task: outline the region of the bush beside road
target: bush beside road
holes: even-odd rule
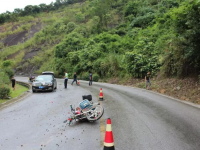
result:
[[[1,104],[9,100],[19,96],[25,92],[28,91],[28,87],[20,85],[21,84],[17,84],[16,87],[15,91],[12,90],[11,85],[10,86],[10,91],[11,91],[10,95],[10,99],[0,99],[0,104]]]

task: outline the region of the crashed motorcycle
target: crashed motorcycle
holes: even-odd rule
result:
[[[35,76],[31,76],[27,79],[30,79],[27,81],[32,82],[33,82],[33,81],[35,78]]]
[[[100,103],[93,103],[92,100],[92,96],[90,95],[84,95],[83,98],[82,102],[79,103],[79,107],[76,108],[76,109],[71,106],[73,105],[70,105],[71,113],[71,115],[66,122],[69,124],[67,125],[69,125],[73,124],[73,120],[75,122],[83,120],[88,120],[89,122],[93,122],[99,120],[102,116],[104,112],[104,110],[102,106],[101,107]]]

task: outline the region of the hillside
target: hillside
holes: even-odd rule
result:
[[[28,6],[18,15],[18,20],[11,20],[12,16],[17,14],[13,12],[10,14],[10,18],[3,22],[0,27],[0,50],[1,48],[0,59],[1,63],[9,63],[14,70],[16,74],[24,75],[35,74],[39,73],[45,70],[53,70],[59,78],[63,73],[66,69],[71,77],[74,71],[83,79],[88,79],[88,71],[92,71],[96,79],[101,78],[101,80],[113,79],[122,80],[125,82],[133,78],[142,79],[149,70],[155,79],[176,78],[182,79],[190,77],[199,85],[200,76],[200,50],[199,52],[200,40],[199,36],[200,28],[199,23],[200,3],[196,0],[191,1],[183,0],[164,0],[160,1],[154,0],[91,0],[87,1],[77,1],[73,4],[71,1],[67,2],[56,1],[56,3],[48,6],[48,10],[39,11],[44,7]],[[0,23],[2,15],[0,15]],[[4,17],[9,14],[4,14]]]

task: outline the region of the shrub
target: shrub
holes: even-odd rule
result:
[[[3,67],[7,67],[11,66],[12,62],[13,61],[7,60],[5,61],[3,61],[2,65]]]
[[[146,15],[142,16],[140,16],[134,19],[130,25],[130,27],[133,27],[131,28],[136,27],[140,27],[144,28],[148,26],[153,20],[154,18],[155,20],[155,14],[153,13],[147,13]]]
[[[16,70],[18,71],[22,71],[23,67],[21,65],[17,67]]]
[[[7,74],[10,79],[14,76],[14,74],[13,70],[9,68],[5,68],[4,70],[6,74]]]
[[[63,78],[63,75],[59,75],[58,78]]]
[[[76,21],[79,22],[84,22],[85,21],[85,17],[84,14],[83,14],[79,12],[79,14],[78,12],[75,16]]]
[[[124,8],[124,15],[125,17],[131,15],[132,13],[135,17],[137,15],[139,8],[139,3],[137,2],[129,2]]]
[[[4,99],[8,97],[10,94],[10,88],[6,85],[1,85],[0,88],[0,99]]]
[[[73,22],[69,22],[67,25],[67,33],[69,33],[73,31],[76,27],[76,24]]]
[[[99,75],[97,74],[93,74],[92,80],[96,82],[98,82],[99,78]]]
[[[0,85],[7,84],[11,83],[10,82],[10,80],[8,76],[4,71],[0,71]]]
[[[89,81],[89,73],[87,72],[83,72],[81,76],[81,79],[84,80]]]

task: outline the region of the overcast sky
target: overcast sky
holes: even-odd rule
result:
[[[13,12],[15,8],[21,8],[21,9],[28,5],[38,5],[42,3],[49,4],[52,2],[54,2],[57,0],[0,0],[0,13],[3,13],[7,11]]]

